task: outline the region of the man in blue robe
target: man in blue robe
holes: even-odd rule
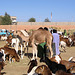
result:
[[[60,54],[59,47],[59,41],[60,43],[59,34],[58,35],[57,30],[53,29],[53,34],[52,32],[53,38],[53,46],[52,44],[53,52],[53,56],[58,55]]]

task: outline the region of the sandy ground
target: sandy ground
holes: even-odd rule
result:
[[[20,62],[13,62],[13,63],[9,63],[8,61],[5,62],[6,65],[5,66],[4,69],[1,71],[2,75],[26,75],[27,74],[27,71],[29,66],[28,66],[28,63],[29,63],[30,59],[27,57],[27,53],[26,54],[23,59],[20,59]],[[68,47],[66,48],[66,52],[61,52],[61,57],[62,57],[62,59],[67,60],[72,56],[74,56],[75,57],[75,47]],[[5,45],[5,41],[0,41],[0,47],[3,47]],[[28,53],[30,56],[32,56],[32,48],[29,48],[29,51],[28,51],[29,53]],[[43,63],[39,63],[39,58],[38,58],[38,65],[44,64]],[[26,52],[27,52],[27,51]]]

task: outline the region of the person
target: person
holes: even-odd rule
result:
[[[51,30],[50,32],[52,35],[53,30]]]
[[[64,32],[64,38],[67,38],[67,33],[65,29]]]
[[[53,52],[53,56],[58,55],[60,54],[59,47],[59,41],[60,43],[59,34],[58,35],[57,30],[53,29],[53,34],[52,32],[53,38],[53,46],[52,44]]]

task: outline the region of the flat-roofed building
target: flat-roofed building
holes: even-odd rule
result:
[[[10,17],[12,21],[12,25],[16,25],[17,23],[16,16],[10,16]]]

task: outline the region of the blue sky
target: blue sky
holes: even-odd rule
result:
[[[47,17],[50,21],[51,19],[51,11],[52,13],[52,22],[75,22],[75,0],[0,0],[0,15],[4,15],[6,11],[10,16],[16,16],[17,17],[17,21],[20,21],[27,22],[29,18],[33,18],[32,17],[36,19],[37,22],[43,22]]]

